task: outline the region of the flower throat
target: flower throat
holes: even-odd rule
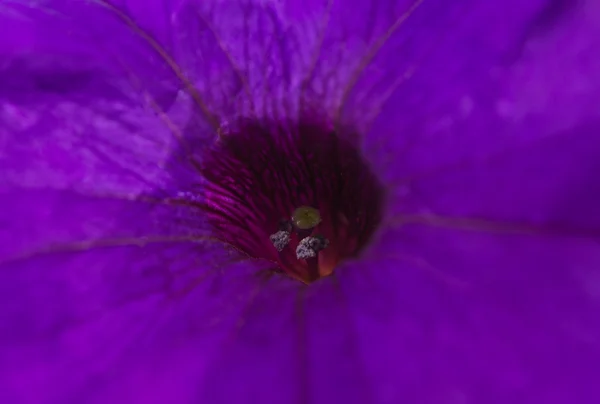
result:
[[[216,236],[251,257],[268,260],[274,263],[273,269],[305,283],[330,275],[342,261],[357,256],[370,239],[381,221],[382,188],[358,152],[347,139],[351,137],[336,134],[321,125],[311,123],[289,124],[243,120],[230,127],[207,153],[203,160],[202,173],[207,182],[203,205]]]

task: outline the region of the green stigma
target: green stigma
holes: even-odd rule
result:
[[[317,209],[307,206],[302,206],[294,210],[291,218],[295,227],[302,230],[307,230],[316,227],[321,221],[321,217],[319,212]]]

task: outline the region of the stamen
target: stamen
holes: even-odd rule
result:
[[[284,248],[289,244],[290,240],[290,232],[284,231],[285,230],[280,230],[273,234],[269,237],[272,243],[277,250],[279,252],[283,251]]]
[[[316,235],[314,236],[310,236],[305,238],[300,241],[296,250],[296,255],[298,259],[305,259],[314,258],[317,256],[318,252],[324,249],[328,246],[329,242],[324,236],[320,235]]]

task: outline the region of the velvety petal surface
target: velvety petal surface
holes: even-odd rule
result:
[[[166,5],[167,20],[160,2],[118,4],[118,10],[99,2],[44,2],[46,9],[2,6],[2,15],[19,34],[19,42],[0,40],[7,63],[3,62],[0,117],[1,222],[0,241],[3,309],[0,313],[0,401],[31,403],[129,402],[284,403],[594,403],[600,396],[595,383],[599,375],[598,272],[599,264],[596,162],[600,147],[597,132],[598,1],[475,2],[400,1],[264,2],[216,1]],[[249,114],[277,116],[315,108],[339,126],[360,127],[363,153],[389,188],[386,225],[362,257],[308,287],[281,276],[256,275],[261,263],[244,262],[212,240],[190,193],[202,188],[190,162],[213,138],[218,115]],[[90,39],[100,32],[115,49],[86,59]],[[66,25],[85,35],[80,38],[57,34]],[[138,31],[149,32],[174,63]],[[70,18],[57,18],[45,13],[48,8]],[[14,16],[32,16],[31,25]],[[29,49],[17,57],[14,49]]]

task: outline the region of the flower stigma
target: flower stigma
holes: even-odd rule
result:
[[[293,223],[297,228],[302,229],[308,229],[313,228],[318,225],[321,221],[320,213],[317,209],[307,206],[301,206],[294,211],[292,215],[292,219]]]
[[[310,283],[322,277],[331,275],[343,261],[356,257],[367,244],[381,220],[383,189],[350,139],[357,138],[353,133],[335,133],[326,125],[309,121],[297,123],[244,119],[228,125],[214,145],[203,156],[201,170],[206,183],[203,189],[203,207],[214,232],[218,238],[250,257],[272,261],[274,272],[285,274],[304,283]]]

